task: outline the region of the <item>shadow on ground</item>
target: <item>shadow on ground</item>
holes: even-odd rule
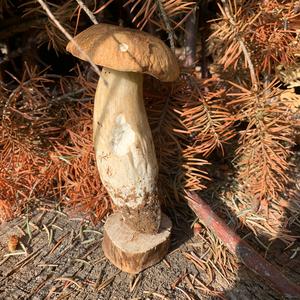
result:
[[[300,229],[299,214],[294,212],[300,209],[293,207],[293,216],[291,212],[291,207],[287,207],[284,214],[281,219],[285,235],[288,231],[289,236],[293,237],[293,241],[285,242],[281,239],[281,232],[278,232],[278,238],[271,240],[266,236],[262,234],[256,234],[252,231],[241,224],[238,218],[235,218],[235,213],[231,211],[229,207],[225,207],[224,201],[217,198],[217,191],[213,191],[213,198],[211,192],[205,192],[204,196],[215,212],[218,214],[223,211],[225,215],[230,216],[229,226],[234,229],[238,229],[237,234],[241,237],[288,279],[297,286],[300,286]],[[234,300],[239,299],[300,299],[300,294],[292,298],[285,297],[279,294],[276,290],[276,286],[271,287],[270,283],[268,283],[260,276],[250,271],[241,263],[236,273],[236,277],[235,281],[231,287],[225,290],[221,298]],[[300,148],[295,149],[295,167],[291,172],[291,177],[295,180],[295,184],[289,188],[293,191],[290,195],[283,195],[289,205],[297,202],[300,198],[300,192],[299,188],[300,178],[300,174],[299,170],[300,164]],[[212,297],[209,299],[220,299],[220,297]],[[290,197],[296,197],[293,202]]]

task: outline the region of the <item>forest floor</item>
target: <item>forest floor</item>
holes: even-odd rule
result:
[[[170,252],[163,261],[135,276],[121,272],[104,257],[101,247],[101,243],[104,220],[97,225],[93,225],[82,216],[68,212],[50,203],[40,206],[12,221],[0,226],[0,299],[79,299],[177,299],[282,299],[274,291],[259,278],[239,264],[235,272],[235,280],[230,282],[220,273],[215,274],[212,282],[206,282],[207,275],[187,258],[187,254],[202,258],[201,243],[205,243],[199,234],[193,235],[188,224],[174,225],[173,235]],[[285,267],[299,280],[300,261],[298,258],[298,272],[296,266],[280,265],[275,260],[271,261],[285,272]],[[19,236],[20,242],[15,252],[8,253],[8,243],[12,242],[12,235]],[[278,261],[282,261],[278,255]],[[292,261],[295,265],[295,260],[287,260]]]

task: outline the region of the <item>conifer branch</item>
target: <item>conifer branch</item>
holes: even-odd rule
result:
[[[64,28],[55,17],[50,10],[46,3],[42,0],[37,0],[49,17],[57,27],[65,36],[69,41],[72,41],[79,52],[83,54],[83,55],[86,59],[91,65],[95,72],[100,76],[100,71],[96,64],[94,64],[90,57],[82,50],[80,46],[76,43],[72,37]]]
[[[225,12],[230,22],[234,29],[234,32],[236,32],[235,38],[237,39],[240,45],[241,49],[242,50],[249,69],[250,75],[251,80],[253,89],[255,92],[258,88],[258,83],[253,64],[248,50],[242,38],[239,36],[235,20],[231,14],[227,1],[228,0],[221,0],[222,4],[223,2]]]
[[[166,30],[168,34],[168,39],[170,43],[170,47],[174,53],[175,51],[174,33],[174,32],[171,26],[170,22],[163,5],[161,1],[162,0],[155,0],[157,6],[161,17],[163,21],[166,28]]]

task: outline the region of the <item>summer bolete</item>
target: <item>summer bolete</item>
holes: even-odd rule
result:
[[[117,218],[119,226],[140,234],[147,239],[147,235],[161,235],[161,223],[162,216],[157,188],[158,166],[151,132],[148,121],[143,99],[143,73],[149,74],[162,81],[173,81],[179,76],[179,68],[175,57],[168,47],[159,39],[144,32],[106,24],[98,24],[90,27],[76,36],[74,40],[80,47],[82,51],[88,55],[94,63],[103,67],[95,95],[93,125],[93,136],[97,165],[101,179],[119,213]],[[115,246],[113,234],[108,228],[110,223],[108,219],[105,230],[106,237],[103,245],[111,243],[109,252]],[[67,46],[67,50],[77,57],[85,60],[86,58],[71,41]],[[165,225],[167,232],[171,227]],[[125,255],[127,250],[120,251]],[[164,240],[169,239],[164,236]]]

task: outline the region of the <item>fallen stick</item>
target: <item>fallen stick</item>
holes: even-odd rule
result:
[[[300,299],[300,287],[290,281],[276,268],[258,253],[245,241],[240,238],[233,230],[229,228],[223,220],[217,216],[205,202],[194,192],[188,192],[188,204],[196,214],[204,225],[211,229],[216,236],[222,241],[229,250],[241,260],[244,265],[270,283],[272,287],[287,298]]]

